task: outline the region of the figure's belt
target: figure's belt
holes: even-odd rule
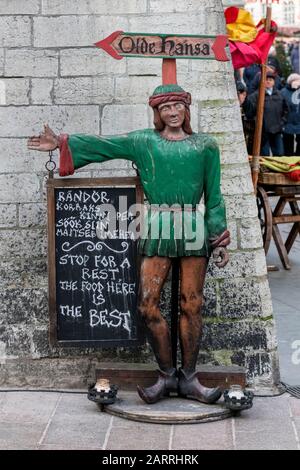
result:
[[[151,211],[164,212],[194,212],[198,210],[198,208],[196,207],[162,207],[158,206],[156,207],[151,205],[147,208]]]

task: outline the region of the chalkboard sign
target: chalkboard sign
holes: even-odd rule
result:
[[[49,282],[50,338],[51,345],[95,347],[135,346],[144,340],[137,310],[138,275],[137,240],[133,229],[137,214],[129,208],[141,201],[143,195],[139,178],[126,178],[66,179],[62,180],[50,178],[47,185],[48,197]]]

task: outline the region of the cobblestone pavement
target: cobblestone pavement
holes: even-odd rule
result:
[[[300,449],[299,441],[300,431],[300,400],[293,398],[286,394],[277,397],[265,398],[256,397],[253,408],[242,413],[239,417],[208,423],[185,425],[166,425],[135,422],[101,413],[95,404],[88,401],[85,394],[77,394],[30,392],[11,392],[0,394],[0,411],[1,415],[0,432],[0,449],[9,449],[57,450],[64,449],[113,450],[157,450],[246,449]]]

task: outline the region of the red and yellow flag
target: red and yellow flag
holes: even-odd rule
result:
[[[271,31],[273,32],[267,33],[265,30],[265,20],[261,20],[256,26],[251,14],[247,11],[241,8],[234,7],[230,7],[225,10],[226,23],[231,55],[234,68],[239,68],[248,66],[254,63],[264,63],[268,55],[271,46],[274,41],[276,35],[277,25],[273,20],[271,23]]]

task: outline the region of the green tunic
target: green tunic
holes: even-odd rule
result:
[[[155,255],[171,257],[180,256],[210,256],[211,252],[209,238],[219,236],[226,228],[226,216],[224,202],[220,190],[220,164],[218,147],[214,139],[204,134],[193,134],[183,140],[173,141],[163,138],[158,131],[151,129],[147,129],[118,136],[101,137],[80,134],[70,135],[68,142],[71,151],[75,170],[90,163],[101,162],[118,158],[130,160],[136,164],[147,200],[152,205],[159,205],[166,204],[170,206],[176,204],[182,207],[187,204],[195,208],[204,194],[205,213],[204,218],[199,210],[192,210],[181,212],[154,210],[148,211],[146,230],[139,242],[139,253],[149,256]],[[170,236],[165,238],[162,231],[163,222],[166,217],[170,219]],[[195,238],[191,234],[191,229],[203,234],[201,243],[191,244]],[[178,237],[176,230],[178,220],[182,222],[182,236]],[[157,225],[159,232],[157,237]],[[156,229],[151,231],[155,225]]]

